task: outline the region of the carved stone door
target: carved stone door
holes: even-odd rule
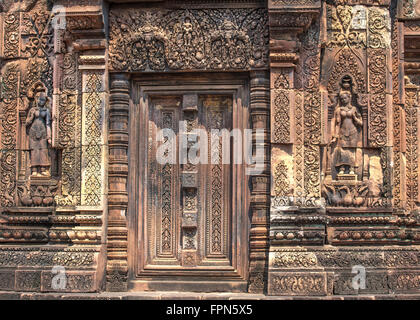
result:
[[[132,285],[137,290],[210,290],[239,291],[246,290],[248,215],[247,210],[248,188],[243,165],[234,160],[233,150],[240,150],[230,142],[232,129],[243,129],[247,126],[245,107],[246,97],[238,97],[245,92],[243,86],[236,85],[226,90],[225,86],[214,86],[208,91],[195,86],[169,87],[140,87],[138,111],[139,139],[135,142],[138,146],[137,177],[137,226],[136,257]],[[237,130],[237,134],[242,134],[243,130]],[[225,128],[225,141],[222,133]],[[242,143],[239,138],[235,143]]]

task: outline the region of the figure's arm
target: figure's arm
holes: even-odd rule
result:
[[[339,108],[337,108],[334,113],[334,118],[332,122],[332,142],[334,142],[338,137],[339,130],[341,123],[341,117]]]
[[[51,116],[50,111],[47,107],[46,123],[47,135],[48,142],[51,146],[52,142],[51,137],[52,137],[51,128]]]
[[[31,124],[32,124],[32,123],[34,119],[34,110],[32,107],[28,113],[25,124],[27,126]]]
[[[363,126],[363,121],[361,116],[357,109],[354,107],[353,107],[354,109],[353,118],[357,126]]]

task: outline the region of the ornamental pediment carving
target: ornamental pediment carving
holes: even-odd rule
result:
[[[265,68],[268,63],[268,34],[267,13],[265,9],[222,9],[218,10],[174,10],[164,11],[141,10],[135,11],[121,10],[111,11],[110,18],[110,66],[112,71],[126,71],[130,72],[143,71],[188,70],[200,70],[237,69],[248,70]]]

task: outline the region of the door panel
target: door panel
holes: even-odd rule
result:
[[[146,268],[151,270],[155,266],[176,266],[182,269],[194,267],[231,266],[230,224],[232,207],[231,198],[231,165],[222,163],[222,139],[215,132],[212,136],[212,130],[231,130],[232,106],[232,97],[216,95],[197,95],[198,108],[194,110],[183,110],[182,106],[183,96],[150,97],[148,147],[150,151],[147,169],[148,181],[148,204],[146,234],[149,243]],[[208,137],[204,142],[207,152],[202,147],[197,153],[201,160],[202,152],[207,153],[207,163],[181,163],[179,156],[179,120],[186,122],[186,136],[197,136],[194,129],[202,129]],[[160,164],[156,157],[159,149],[164,143],[168,143],[168,138],[157,144],[158,130],[171,129],[176,136],[176,145],[170,145],[175,149],[176,163]],[[196,142],[190,140],[188,150],[190,153]],[[172,151],[168,150],[163,155],[167,155]],[[218,163],[213,160],[218,156]],[[215,147],[215,142],[219,147]]]
[[[152,100],[153,107],[149,111],[150,118],[149,123],[148,150],[149,150],[148,173],[149,179],[147,179],[148,204],[147,209],[147,237],[150,250],[147,257],[147,265],[176,265],[178,262],[178,244],[179,240],[178,227],[178,216],[180,208],[179,197],[180,193],[178,181],[179,181],[179,169],[177,165],[169,163],[162,165],[159,164],[156,157],[158,146],[156,142],[158,131],[168,127],[173,130],[176,135],[178,133],[179,113],[179,97],[165,97]]]
[[[212,134],[212,130],[231,130],[232,114],[231,115],[232,103],[231,98],[220,96],[203,96],[200,100],[202,107],[202,121],[204,129],[208,132],[209,141],[208,164],[203,167],[205,171],[203,176],[207,178],[204,185],[206,190],[204,202],[206,206],[202,213],[208,223],[205,226],[206,243],[204,256],[207,261],[217,261],[217,259],[229,259],[230,254],[229,237],[228,227],[230,222],[231,212],[231,175],[232,171],[230,165],[223,165],[222,152],[222,140],[217,134]],[[217,159],[219,164],[212,164],[212,156]],[[212,153],[213,146],[216,151]],[[215,142],[218,146],[214,146]]]
[[[223,163],[223,147],[230,160],[233,158],[230,134],[232,129],[241,129],[247,126],[247,111],[241,102],[247,102],[242,85],[217,85],[192,91],[192,86],[151,86],[139,87],[139,104],[130,125],[139,132],[130,141],[137,153],[136,160],[130,162],[137,167],[130,171],[137,177],[131,181],[137,181],[137,188],[131,187],[137,198],[131,200],[135,207],[137,231],[135,241],[134,261],[133,288],[158,290],[190,288],[196,290],[196,281],[207,282],[206,288],[225,291],[246,289],[248,220],[247,203],[249,195],[248,185],[244,175],[245,168],[239,164]],[[184,162],[180,152],[184,144],[184,137],[192,139],[186,145],[187,153],[193,153],[198,141],[203,140],[197,153],[200,162],[190,161]],[[176,137],[173,145],[165,138],[157,142],[161,129],[171,129]],[[157,154],[169,155],[173,150],[175,155],[175,163],[159,163]],[[221,137],[223,128],[228,136],[226,141]],[[179,288],[180,281],[185,284]],[[201,133],[194,131],[201,128]]]

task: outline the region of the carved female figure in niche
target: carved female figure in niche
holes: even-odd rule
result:
[[[363,125],[362,117],[357,108],[351,104],[352,93],[346,89],[339,92],[339,104],[334,113],[332,124],[332,138],[331,143],[336,145],[334,159],[335,157],[334,165],[339,173],[339,174],[343,174],[347,173],[351,174],[355,174],[355,169],[358,165],[356,161],[356,148],[361,147],[361,141],[360,129]]]
[[[48,98],[44,92],[40,92],[35,97],[34,106],[29,111],[26,120],[26,126],[28,131],[30,155],[31,170],[32,176],[49,176],[50,174],[49,170],[51,165],[48,148],[48,145],[51,145],[51,114],[48,105]]]

